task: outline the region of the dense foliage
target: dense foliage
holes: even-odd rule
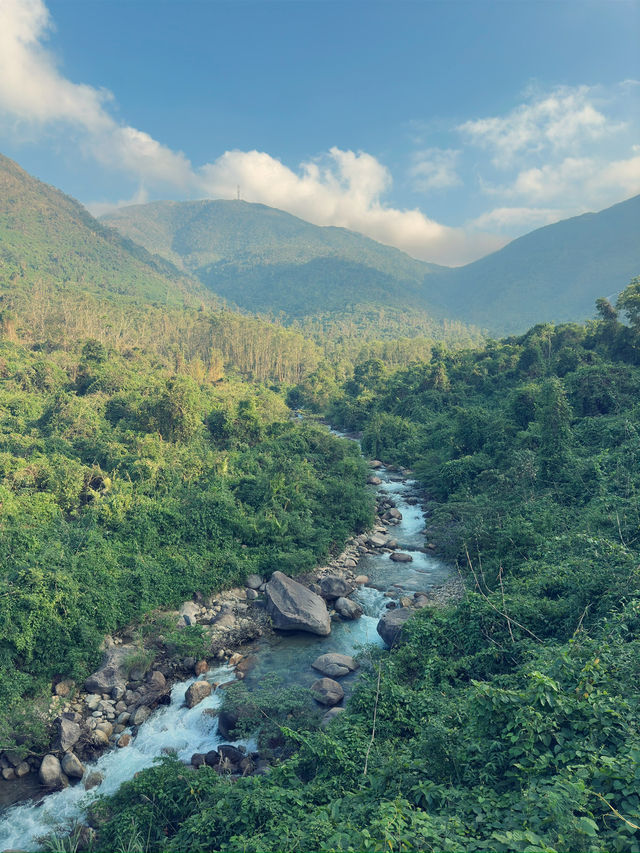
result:
[[[175,606],[198,591],[205,593],[241,583],[250,572],[269,573],[277,568],[293,573],[309,568],[341,545],[350,532],[368,522],[371,511],[364,489],[363,462],[352,444],[333,438],[326,430],[292,420],[281,398],[268,389],[232,380],[211,381],[176,372],[141,354],[124,357],[89,339],[78,354],[59,349],[48,354],[9,342],[0,343],[0,597],[3,617],[0,623],[0,707],[6,736],[21,695],[32,695],[54,675],[84,676],[95,663],[102,637],[159,606]]]
[[[599,320],[588,325],[537,326],[525,335],[457,354],[436,349],[430,361],[390,372],[376,359],[362,364],[342,387],[326,382],[297,391],[312,402],[316,390],[343,425],[364,428],[363,445],[367,453],[414,466],[430,497],[429,535],[466,577],[468,593],[458,605],[442,610],[422,610],[408,624],[403,642],[390,653],[371,653],[363,662],[365,674],[347,710],[326,730],[308,730],[292,721],[282,732],[300,745],[298,751],[266,777],[239,779],[232,784],[204,768],[195,773],[169,760],[140,775],[97,808],[98,850],[127,848],[157,851],[244,850],[403,850],[640,851],[640,586],[639,491],[640,369],[639,280],[634,280],[618,301],[629,323],[623,325],[609,302],[599,301]]]

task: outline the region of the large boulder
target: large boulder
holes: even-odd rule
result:
[[[267,611],[275,628],[282,630],[300,630],[323,636],[329,635],[331,628],[330,617],[323,599],[302,585],[276,570],[273,574],[266,587]]]
[[[68,779],[62,769],[59,759],[54,754],[47,754],[44,758],[41,764],[39,772],[39,777],[41,784],[45,787],[52,789],[65,788],[68,784]]]
[[[314,698],[321,704],[328,706],[333,706],[338,704],[344,697],[344,691],[339,683],[329,678],[325,677],[313,682],[310,689]]]
[[[360,605],[348,598],[340,597],[334,602],[334,607],[337,613],[343,618],[349,620],[356,619],[363,615],[363,610]]]
[[[396,562],[405,563],[412,562],[413,558],[411,554],[406,553],[402,552],[395,552],[390,555],[390,560]]]
[[[380,548],[385,547],[388,541],[388,537],[380,534],[374,534],[367,539],[367,543],[374,548]]]
[[[128,672],[124,665],[126,658],[137,651],[132,644],[117,646],[112,646],[107,649],[101,667],[85,680],[84,688],[87,693],[104,694],[111,694],[114,688],[126,689],[126,683],[128,679]]]
[[[207,681],[201,680],[191,684],[187,690],[185,696],[185,702],[188,708],[193,708],[212,693],[212,685]]]
[[[218,751],[221,757],[236,765],[240,763],[245,756],[243,752],[235,746],[228,744],[223,744],[218,747]]]
[[[263,583],[262,577],[256,574],[250,574],[246,580],[246,587],[255,590],[259,590]]]
[[[195,625],[197,622],[197,617],[201,611],[201,607],[193,601],[184,602],[179,612],[179,623],[188,626]]]
[[[355,587],[353,583],[338,575],[327,575],[320,580],[321,596],[327,600],[333,600],[342,597],[346,597],[354,591]]]
[[[85,771],[84,765],[82,763],[74,753],[68,751],[63,758],[61,764],[62,769],[67,776],[74,778],[81,779]]]
[[[312,667],[326,676],[333,678],[343,677],[358,668],[358,664],[354,661],[353,657],[337,653],[327,653],[320,656],[312,663]]]
[[[55,748],[63,752],[69,752],[80,738],[81,732],[81,728],[79,724],[63,716],[56,720],[58,730]]]
[[[379,621],[377,627],[377,631],[388,647],[392,647],[399,639],[405,623],[415,611],[409,608],[404,607],[393,609],[386,611]]]

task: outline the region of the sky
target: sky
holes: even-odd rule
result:
[[[277,207],[319,225],[343,225],[422,259],[451,266],[469,262],[542,225],[614,204],[640,192],[640,0],[382,0],[23,0],[0,0],[0,150],[40,179],[81,200],[96,216],[120,205],[164,199],[236,198]]]

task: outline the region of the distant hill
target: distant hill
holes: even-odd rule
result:
[[[105,298],[114,297],[140,303],[179,304],[207,297],[207,292],[196,281],[191,281],[173,265],[101,224],[78,202],[54,188],[35,179],[9,158],[0,154],[0,287],[28,291],[35,284],[53,285],[56,290],[74,288]]]
[[[436,314],[429,302],[425,281],[431,273],[444,268],[416,260],[400,251],[343,228],[316,226],[280,210],[243,201],[206,200],[190,202],[158,202],[121,208],[101,219],[108,225],[195,276],[213,291],[251,311],[284,313],[290,320],[328,311],[339,312],[357,304],[409,307]]]
[[[321,316],[334,315],[344,327],[355,318],[387,308],[386,315],[405,311],[407,334],[433,334],[446,338],[445,319],[485,328],[495,335],[523,331],[536,322],[581,320],[593,315],[596,297],[617,294],[640,269],[640,195],[601,212],[572,218],[537,230],[510,243],[501,250],[463,267],[452,269],[418,261],[402,252],[345,229],[315,226],[285,212],[262,205],[238,201],[159,202],[122,208],[102,218],[108,225],[197,278],[215,292],[249,310],[284,315],[285,320],[299,324]],[[402,324],[394,320],[393,335],[403,334]],[[363,334],[367,334],[366,324],[359,324]]]
[[[534,324],[544,322],[581,321],[594,315],[594,301],[601,296],[614,299],[640,271],[640,195],[599,212],[581,215],[536,230],[510,243],[502,249],[464,267],[439,271],[430,277],[428,285],[439,293],[441,310],[464,321],[474,323],[496,334],[521,332]]]

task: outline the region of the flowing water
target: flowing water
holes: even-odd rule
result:
[[[280,676],[285,683],[310,684],[320,675],[310,667],[316,657],[326,652],[354,653],[367,644],[382,645],[375,626],[389,599],[383,593],[389,591],[397,595],[428,590],[446,580],[451,571],[443,563],[419,550],[424,544],[424,516],[420,506],[406,503],[415,483],[401,479],[383,468],[375,472],[384,481],[378,490],[393,499],[403,516],[400,523],[391,527],[389,534],[399,542],[400,550],[411,553],[413,561],[409,563],[392,562],[387,553],[365,554],[359,563],[357,572],[370,576],[369,584],[359,589],[353,596],[363,607],[364,615],[356,621],[333,621],[331,636],[324,637],[298,632],[259,642],[255,647],[256,665],[245,681],[249,687],[271,673]],[[82,818],[91,801],[100,795],[114,793],[122,783],[132,778],[135,773],[152,765],[155,758],[169,751],[188,763],[194,752],[206,753],[221,743],[214,711],[221,703],[221,694],[217,690],[191,710],[183,706],[186,689],[196,679],[174,684],[171,694],[171,704],[160,708],[143,724],[129,746],[107,752],[97,761],[88,765],[85,776],[94,771],[100,772],[104,781],[87,793],[81,782],[58,792],[47,795],[38,802],[31,799],[7,809],[0,817],[0,849],[39,850],[38,839],[57,827],[68,826],[74,821]],[[232,670],[225,665],[209,671],[206,677],[212,682],[226,682],[232,677]],[[357,677],[356,673],[340,680],[347,695]]]

